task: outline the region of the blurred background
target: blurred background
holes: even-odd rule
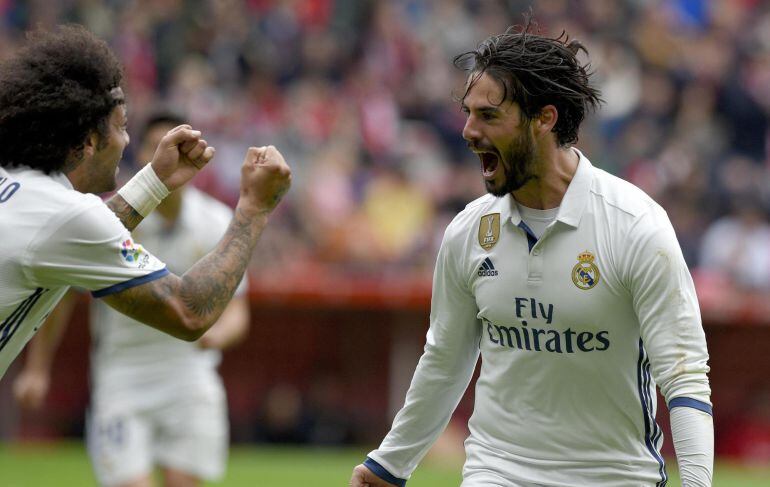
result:
[[[445,226],[464,205],[484,193],[477,160],[459,136],[465,119],[455,99],[465,74],[452,66],[452,57],[522,19],[521,13],[531,6],[543,34],[558,35],[563,30],[584,43],[606,104],[583,124],[578,145],[593,163],[638,185],[667,209],[697,284],[709,346],[718,456],[750,464],[770,465],[770,47],[770,2],[761,0],[509,0],[0,0],[0,58],[11,54],[31,27],[77,21],[108,41],[124,63],[131,135],[137,133],[147,115],[159,107],[171,107],[185,114],[218,151],[215,160],[194,183],[232,206],[238,197],[239,168],[247,146],[274,144],[293,167],[294,184],[263,236],[250,266],[253,325],[248,342],[225,354],[221,370],[228,390],[233,441],[326,445],[374,445],[381,439],[400,404],[425,339],[433,262]],[[88,340],[85,301],[58,354],[53,389],[43,412],[19,412],[10,395],[13,369],[0,384],[0,438],[12,442],[81,436],[88,399]],[[459,439],[471,406],[471,391],[455,414]],[[135,166],[129,144],[121,174],[130,174]]]

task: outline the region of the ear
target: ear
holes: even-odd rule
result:
[[[550,133],[558,121],[558,111],[554,105],[545,105],[533,119],[533,125],[536,137],[541,137]]]
[[[91,131],[87,136],[84,143],[83,150],[83,159],[90,159],[95,154],[99,140],[97,132]]]

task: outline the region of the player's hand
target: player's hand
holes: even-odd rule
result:
[[[14,382],[13,387],[13,393],[16,400],[23,409],[32,410],[37,410],[41,408],[47,395],[50,385],[50,377],[48,373],[25,369],[19,375]]]
[[[397,487],[393,484],[389,483],[377,476],[362,463],[354,468],[349,485],[351,487]]]
[[[160,180],[165,184],[169,191],[177,189],[185,184],[214,157],[215,149],[208,146],[205,140],[201,138],[201,131],[193,130],[190,125],[180,125],[169,131],[161,140],[151,161],[152,167]]]
[[[274,146],[258,147],[249,147],[244,160],[241,173],[241,182],[239,206],[243,209],[258,214],[268,214],[275,208],[291,185],[291,170],[278,150]]]

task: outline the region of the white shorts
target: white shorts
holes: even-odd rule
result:
[[[97,479],[102,486],[112,486],[131,481],[152,473],[155,466],[166,467],[181,471],[205,480],[219,480],[222,476],[226,465],[229,436],[226,405],[224,398],[175,400],[154,409],[132,411],[118,405],[102,406],[91,411],[88,420],[88,450]]]

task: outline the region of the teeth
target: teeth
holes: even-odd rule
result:
[[[499,162],[499,159],[495,153],[491,152],[478,153],[481,161],[482,169],[484,173],[490,173],[495,171]]]

